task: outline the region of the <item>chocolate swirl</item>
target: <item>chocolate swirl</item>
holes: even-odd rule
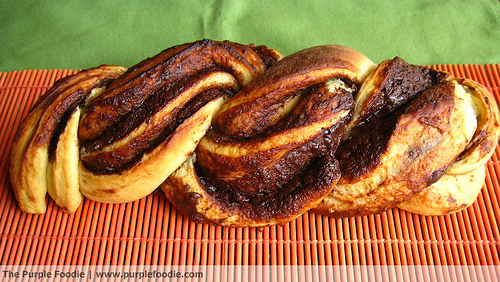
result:
[[[245,45],[224,41],[203,40],[172,47],[126,70],[122,67],[108,66],[83,71],[60,80],[40,100],[19,128],[11,156],[11,177],[14,189],[23,210],[32,213],[43,213],[46,208],[46,192],[67,212],[72,212],[79,206],[83,195],[93,200],[104,202],[129,202],[146,196],[158,187],[193,151],[210,126],[212,117],[226,100],[283,56],[279,53],[264,46]]]
[[[146,153],[150,151],[170,134],[186,119],[208,102],[220,97],[230,97],[265,69],[265,64],[250,46],[244,46],[233,43],[204,40],[190,44],[173,47],[133,67],[112,83],[107,91],[92,101],[88,106],[79,126],[79,136],[82,146],[81,153],[82,161],[89,170],[98,173],[115,173],[133,165]]]
[[[484,157],[488,158],[492,152],[490,144],[496,143],[498,139],[498,108],[491,103],[492,97],[484,88],[468,80],[452,78],[446,73],[408,64],[399,58],[383,61],[364,83],[358,94],[353,118],[336,154],[340,161],[342,176],[335,188],[314,210],[334,217],[358,216],[379,213],[398,205],[402,208],[423,214],[445,214],[462,209],[470,205],[479,193],[478,180],[481,187],[484,180],[484,173],[476,169],[484,165]],[[451,184],[450,189],[455,189],[455,196],[451,196],[445,189],[420,194],[421,190],[441,187],[441,183]],[[467,194],[467,203],[455,204],[460,194]],[[470,185],[470,191],[461,191],[456,187]],[[462,184],[455,178],[472,179]],[[477,143],[482,143],[481,147],[484,151],[479,153]],[[488,141],[482,140],[487,135]],[[438,201],[434,198],[444,198]]]
[[[295,53],[278,62],[225,103],[213,120],[213,127],[201,141],[194,155],[161,186],[163,190],[171,201],[194,220],[232,226],[261,226],[284,223],[300,215],[314,206],[333,189],[340,176],[338,163],[334,156],[339,141],[343,135],[345,123],[349,120],[354,104],[353,98],[365,76],[375,65],[363,55],[342,46],[320,46]]]
[[[199,141],[210,126],[212,118],[224,101],[255,78],[266,69],[266,65],[280,58],[282,54],[264,47],[206,40],[172,47],[151,58],[146,60],[131,68],[111,84],[106,92],[90,102],[80,123],[78,135],[81,143],[80,156],[82,161],[81,188],[82,193],[89,198],[105,202],[122,202],[142,198],[157,188],[194,150]]]

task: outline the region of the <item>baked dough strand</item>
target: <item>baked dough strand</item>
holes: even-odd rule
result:
[[[230,226],[265,226],[285,223],[299,216],[319,203],[334,187],[340,176],[338,163],[334,156],[337,145],[342,136],[354,105],[353,97],[366,76],[376,65],[360,53],[342,46],[320,46],[297,52],[279,61],[224,104],[213,120],[213,127],[201,141],[194,156],[182,165],[161,187],[173,204],[195,221]]]

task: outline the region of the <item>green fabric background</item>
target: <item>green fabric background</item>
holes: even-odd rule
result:
[[[128,67],[171,46],[206,38],[220,40],[225,39],[247,44],[265,45],[277,49],[286,55],[311,46],[327,44],[341,44],[360,51],[377,63],[385,59],[399,56],[414,64],[475,64],[500,63],[500,2],[496,0],[450,0],[444,1],[428,0],[406,1],[384,0],[375,1],[361,0],[316,1],[254,0],[248,1],[208,0],[160,1],[149,0],[137,1],[68,1],[2,0],[0,4],[0,72],[27,69],[81,69],[106,64],[116,64]]]

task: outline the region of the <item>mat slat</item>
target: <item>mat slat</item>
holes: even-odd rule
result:
[[[85,199],[83,205],[73,214],[67,215],[50,200],[47,214],[33,215],[21,213],[14,198],[8,177],[8,157],[15,131],[34,103],[57,79],[78,72],[74,70],[26,70],[0,74],[0,153],[0,264],[42,265],[49,264],[80,265],[269,265],[500,265],[500,186],[498,178],[500,171],[500,151],[498,147],[487,165],[486,182],[477,200],[470,208],[455,214],[436,217],[424,217],[397,209],[393,209],[380,214],[354,218],[336,219],[311,213],[307,213],[295,220],[284,225],[265,228],[227,228],[191,222],[173,207],[159,191],[138,201],[124,204],[104,204]],[[437,65],[429,67],[448,72],[454,76],[471,78],[486,86],[496,99],[500,102],[500,64],[482,65]],[[440,274],[418,270],[409,270],[401,275],[405,277],[419,277],[431,279],[450,279],[464,274],[462,269],[456,273]],[[249,274],[250,281],[263,279],[256,274]],[[383,277],[388,274],[381,271],[371,275]],[[480,278],[488,273],[474,273]],[[221,275],[232,275],[215,273],[215,278]]]

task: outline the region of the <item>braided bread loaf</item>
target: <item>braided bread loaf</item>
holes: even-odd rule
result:
[[[132,201],[143,197],[160,187],[172,204],[195,221],[230,226],[263,226],[286,223],[309,210],[335,217],[367,215],[395,207],[422,214],[434,215],[455,212],[472,204],[484,183],[486,162],[491,157],[499,137],[499,113],[494,99],[484,87],[468,79],[455,78],[446,73],[408,64],[398,57],[376,64],[359,52],[337,45],[312,47],[284,57],[277,51],[261,46],[203,40],[173,47],[126,70],[117,66],[100,66],[60,80],[40,100],[20,126],[15,138],[11,155],[10,174],[15,194],[23,211],[37,214],[46,211],[46,193],[67,212],[76,211],[84,196],[93,200],[112,203]]]

